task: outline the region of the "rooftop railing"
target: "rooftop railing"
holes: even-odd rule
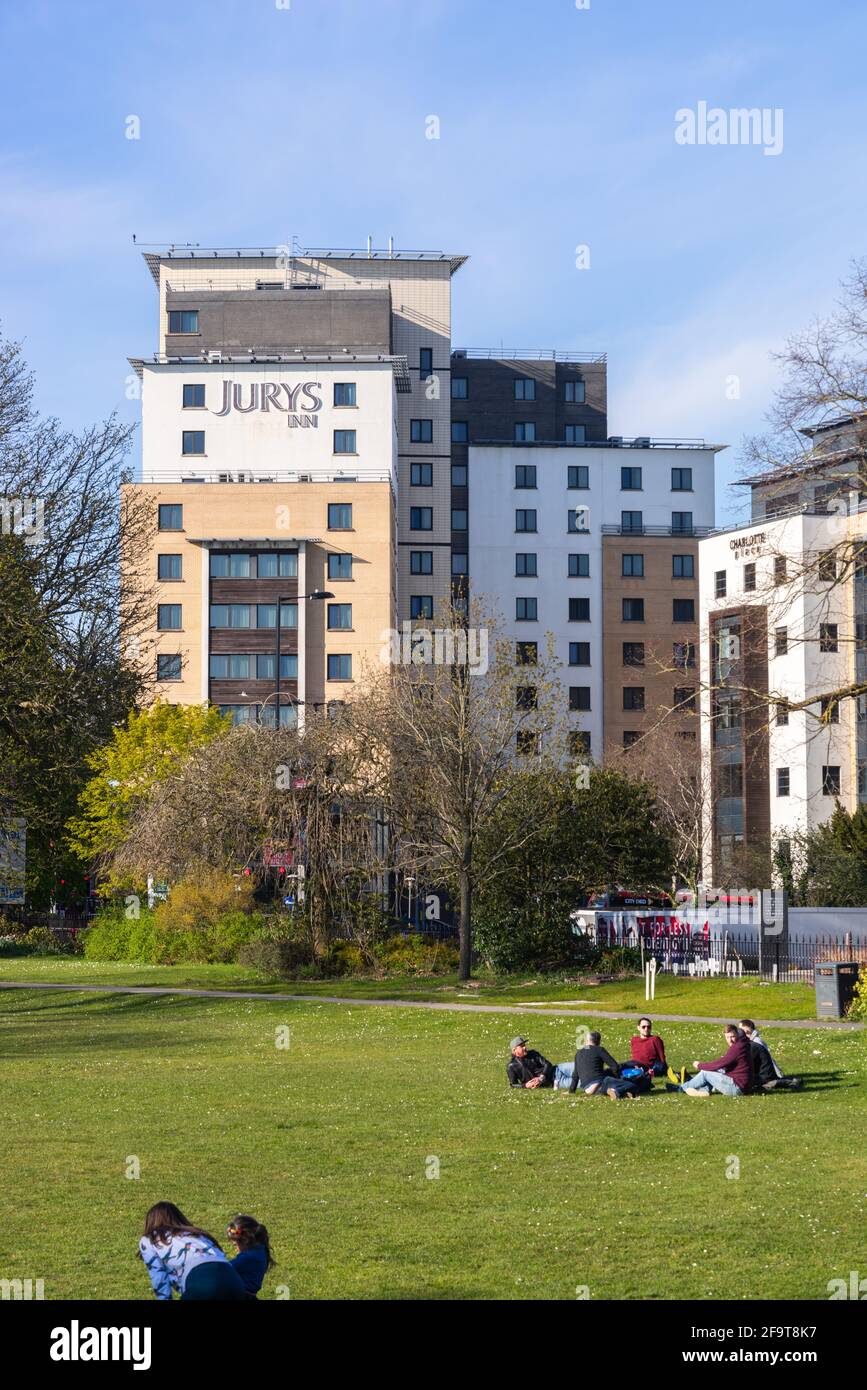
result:
[[[703,538],[711,533],[711,528],[706,526],[636,525],[629,526],[609,524],[603,524],[600,529],[603,535],[635,536],[656,536],[694,538]]]
[[[464,358],[472,360],[547,361],[570,363],[606,364],[607,360],[607,353],[583,351],[569,352],[553,349],[501,349],[484,350],[454,349],[452,355],[456,358]]]

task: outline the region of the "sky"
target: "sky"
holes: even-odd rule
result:
[[[156,348],[157,296],[139,245],[273,246],[297,237],[301,247],[387,245],[469,255],[453,282],[453,345],[470,348],[550,348],[608,353],[610,434],[703,438],[730,446],[718,462],[717,524],[736,519],[741,493],[732,487],[744,438],[762,429],[780,371],[772,356],[790,336],[832,311],[852,260],[867,254],[867,183],[863,81],[867,12],[862,0],[716,0],[245,0],[3,0],[0,19],[0,316],[4,333],[21,341],[37,377],[37,404],[74,429],[116,411],[125,421],[138,419],[138,402],[127,399],[128,358]],[[768,111],[768,154],[762,144],[680,143],[675,134],[702,101],[710,109],[757,108]]]

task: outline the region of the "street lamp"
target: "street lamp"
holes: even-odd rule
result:
[[[275,689],[273,693],[275,700],[275,728],[279,728],[280,722],[281,638],[281,620],[282,604],[287,603],[296,603],[304,601],[323,601],[335,598],[331,591],[315,590],[306,595],[300,595],[295,598],[289,597],[277,599],[277,610],[275,654]]]

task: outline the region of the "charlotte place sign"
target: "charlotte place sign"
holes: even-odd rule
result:
[[[323,402],[320,393],[323,384],[318,381],[308,381],[295,384],[268,382],[245,384],[223,380],[223,391],[221,409],[210,412],[221,418],[234,411],[243,414],[258,411],[268,413],[272,408],[278,412],[286,415],[288,427],[318,428],[318,413],[322,408]],[[246,391],[248,399],[243,399]]]
[[[729,545],[735,560],[740,560],[747,557],[759,555],[766,542],[766,533],[762,532],[747,536],[739,537],[730,539]]]

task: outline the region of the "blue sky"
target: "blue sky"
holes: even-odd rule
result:
[[[611,433],[702,437],[733,446],[721,459],[717,516],[731,519],[727,487],[743,436],[761,427],[778,370],[768,356],[792,333],[832,307],[851,258],[867,253],[863,60],[867,45],[867,9],[860,0],[698,3],[694,0],[593,0],[582,10],[571,0],[325,0],[152,0],[145,5],[96,0],[8,0],[0,12],[0,313],[6,333],[25,340],[42,407],[75,426],[115,410],[133,420],[138,407],[125,399],[126,356],[154,350],[156,291],[131,241],[270,246],[296,235],[303,246],[362,246],[367,241],[467,253],[471,259],[454,281],[454,345],[607,350]],[[675,112],[698,104],[783,109],[783,150],[774,158],[755,146],[682,146],[674,140]],[[577,245],[590,246],[590,269],[575,268]],[[124,137],[130,114],[142,121],[139,141]],[[439,116],[441,139],[424,138],[429,115]],[[740,399],[727,398],[727,377],[740,380]]]

